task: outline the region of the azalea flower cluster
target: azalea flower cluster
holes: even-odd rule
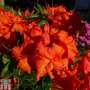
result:
[[[66,10],[66,8],[61,5],[61,6],[56,7],[58,6],[54,7],[50,7],[43,11],[45,13],[47,13],[51,15],[52,16],[48,16],[47,19],[48,20],[52,22],[52,26],[57,30],[60,29],[58,30],[63,30],[68,32],[68,34],[74,37],[78,37],[76,36],[84,34],[83,33],[83,31],[85,27],[84,28],[84,23],[81,23],[81,20],[79,15],[78,14],[74,14],[73,11],[69,12]]]
[[[84,90],[89,90],[90,88],[90,50],[87,50],[85,54],[80,57],[77,64],[72,68],[74,69],[63,69],[62,74],[64,74],[60,76],[56,74],[54,75],[56,75],[54,79],[53,87],[54,87],[59,90],[79,90],[77,89]],[[54,90],[53,88],[52,90]]]
[[[79,32],[81,35],[84,29],[84,25],[85,24],[81,23],[80,17],[77,15],[73,14],[73,12],[68,12],[65,10],[67,9],[62,6],[59,6],[55,7],[50,7],[42,12],[44,13],[51,14],[45,19],[49,22],[47,22],[42,26],[38,25],[38,21],[42,20],[42,18],[35,21],[36,20],[33,21],[29,19],[22,19],[27,15],[31,15],[27,10],[24,15],[16,16],[15,16],[10,12],[5,12],[5,10],[1,9],[0,10],[0,52],[2,52],[8,54],[8,49],[12,55],[10,57],[12,60],[17,62],[17,69],[21,69],[22,70],[28,74],[32,72],[32,70],[36,69],[36,81],[40,81],[40,77],[42,77],[48,74],[53,81],[54,82],[53,87],[56,86],[56,87],[59,86],[60,87],[59,89],[75,90],[79,88],[83,88],[87,86],[88,89],[90,86],[90,76],[89,78],[90,72],[90,51],[88,50],[85,55],[81,56],[84,58],[82,60],[78,62],[74,68],[72,70],[71,66],[75,64],[75,57],[79,55],[78,51],[75,44],[75,39],[74,39],[78,34]],[[20,32],[20,37],[18,37],[22,39],[22,43],[21,41],[17,46],[17,38],[16,31]],[[81,72],[80,79],[79,78],[78,73]],[[70,81],[70,83],[67,82]]]
[[[28,25],[28,31],[25,31],[23,38],[24,36],[24,42],[18,46],[16,46],[12,49],[11,50],[13,57],[16,57],[16,59],[18,62],[17,68],[22,70],[28,73],[30,73],[33,69],[34,67],[37,71],[36,76],[36,80],[37,82],[40,78],[41,77],[47,74],[49,74],[52,80],[54,78],[53,71],[56,71],[58,74],[62,68],[68,68],[68,66],[70,59],[74,64],[75,60],[75,56],[79,53],[78,52],[76,48],[74,39],[70,36],[68,36],[68,33],[62,30],[61,30],[57,32],[47,23],[46,23],[41,29],[39,25],[38,25],[34,22],[33,22]]]
[[[24,30],[25,27],[23,26],[26,25],[22,22],[21,22],[23,17],[26,15],[28,15],[28,11],[26,11],[24,15],[18,16],[14,16],[13,13],[9,12],[8,10],[6,13],[4,9],[0,9],[0,52],[2,52],[7,53],[7,49],[10,48],[12,48],[15,44],[17,40],[15,32],[15,29],[21,30],[19,32],[22,34]]]
[[[85,24],[85,26],[84,35],[82,36],[78,36],[78,38],[76,40],[76,45],[78,46],[82,46],[83,47],[87,45],[90,46],[90,24],[87,23],[83,21],[80,21]]]

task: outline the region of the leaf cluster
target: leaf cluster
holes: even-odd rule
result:
[[[0,58],[0,64],[2,65],[1,68],[2,70],[1,71],[0,78],[6,78],[6,79],[11,77],[11,76],[15,74],[15,71],[17,63],[12,61],[13,60],[9,60],[11,59],[7,56],[8,55],[2,54]]]
[[[23,19],[29,19],[32,20],[32,21],[39,20],[37,23],[39,26],[42,27],[46,22],[49,22],[46,20],[47,17],[50,16],[49,14],[46,13],[43,13],[43,10],[42,7],[39,4],[37,4],[37,7],[36,6],[34,6],[35,11],[36,10],[36,13],[32,15],[28,15],[23,18]],[[40,19],[40,20],[39,19]]]
[[[35,74],[36,70],[33,70],[29,75],[22,71],[21,70],[21,74],[19,78],[20,80],[19,87],[20,85],[19,89],[28,90],[49,90],[50,86],[51,88],[52,81],[49,76],[50,75],[47,75],[41,78],[40,81],[36,82],[35,79]]]

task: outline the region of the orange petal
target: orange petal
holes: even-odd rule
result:
[[[23,57],[25,58],[21,58],[17,66],[17,69],[21,69],[22,70],[28,74],[31,72],[31,68],[28,62],[27,58]]]
[[[47,59],[43,57],[40,57],[39,59],[38,57],[35,63],[36,63],[37,74],[36,72],[36,81],[39,81],[40,77],[41,77],[47,74],[46,66],[47,66],[50,61],[50,60]]]

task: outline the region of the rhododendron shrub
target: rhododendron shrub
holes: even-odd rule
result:
[[[87,50],[85,54],[81,56],[80,56],[75,44],[75,39],[78,35],[82,35],[85,28],[85,27],[84,23],[81,23],[80,17],[77,15],[72,12],[74,11],[68,12],[67,12],[66,8],[62,6],[48,7],[47,9],[43,10],[41,8],[39,4],[37,9],[36,7],[36,10],[40,10],[35,14],[30,14],[27,9],[23,15],[15,16],[10,12],[5,12],[5,10],[4,9],[0,9],[0,52],[7,55],[10,58],[5,63],[6,58],[2,56],[1,59],[5,59],[4,61],[3,61],[6,66],[11,66],[11,62],[15,63],[15,68],[17,67],[16,72],[18,68],[19,69],[23,71],[29,75],[34,70],[36,70],[35,74],[35,80],[40,82],[40,78],[44,77],[45,75],[49,75],[53,82],[52,86],[55,87],[52,89],[67,90],[76,90],[80,88],[82,90],[90,87],[90,50]],[[80,57],[77,60],[76,56]],[[19,81],[15,80],[13,81],[17,82]],[[1,74],[4,73],[2,70]],[[13,77],[15,78],[13,79],[17,78],[19,77]],[[11,72],[12,70],[14,74],[14,72],[12,69]],[[10,67],[8,68],[11,69]]]

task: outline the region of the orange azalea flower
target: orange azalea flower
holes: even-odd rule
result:
[[[82,57],[82,61],[81,62],[82,68],[81,69],[84,74],[89,76],[90,72],[90,49],[89,51],[88,49]]]
[[[44,44],[44,45],[48,45],[50,42],[50,38],[49,31],[50,33],[50,28],[48,23],[47,23],[44,25],[42,37]]]
[[[63,72],[65,72],[65,74],[62,78],[62,76],[57,74],[58,73],[54,73],[55,78],[53,80],[54,82],[52,86],[55,88],[51,90],[56,90],[58,87],[58,90],[75,90],[79,89],[84,90],[89,90],[90,86],[90,65],[89,61],[88,61],[90,57],[89,56],[90,50],[87,50],[85,54],[83,56],[82,60],[78,61],[78,65],[77,63],[76,66],[71,70],[67,69],[63,69]]]
[[[63,30],[68,31],[69,35],[73,35],[73,37],[76,37],[77,33],[82,34],[84,30],[84,24],[82,24],[80,19],[79,15],[74,14],[73,11],[69,12],[66,10],[66,8],[61,5],[62,6],[49,7],[49,8],[44,10],[43,13],[47,13],[51,15],[52,16],[48,16],[47,19],[47,20],[51,22],[53,26],[56,30]]]
[[[0,13],[4,13],[6,11],[2,8],[0,8]]]
[[[50,7],[42,12],[45,13],[50,13],[53,17],[56,13],[56,15],[62,13],[60,12],[64,13],[62,12],[67,12],[65,6],[64,8],[62,4],[61,6]]]
[[[88,90],[88,89],[90,86],[90,50],[87,50],[83,56],[82,55],[82,60],[80,62],[79,69],[80,69],[82,74],[81,78],[85,79],[84,80],[84,84],[81,88],[81,90],[85,90],[83,89],[87,90]]]
[[[3,52],[7,52],[8,48],[12,48],[15,44],[16,42],[16,38],[15,29],[17,29],[19,31],[23,38],[23,35],[21,34],[25,33],[23,32],[26,31],[27,27],[26,29],[26,26],[22,20],[23,16],[22,15],[20,16],[13,16],[13,14],[12,13],[8,11],[9,12],[5,12],[5,10],[0,9],[0,13],[1,11],[0,16],[0,51]]]
[[[85,57],[89,60],[87,61],[90,61],[90,50],[89,49],[84,53],[83,57]]]
[[[14,32],[11,31],[12,24],[10,24],[12,23],[8,21],[13,17],[13,14],[12,13],[8,11],[9,12],[6,12],[0,13],[0,51],[2,52],[6,52],[6,47],[8,50],[8,46],[10,48],[14,46],[12,45],[14,45],[16,41],[16,37]]]
[[[23,33],[24,41],[21,45],[14,47],[14,49],[11,49],[11,52],[14,58],[16,58],[16,62],[17,60],[18,62],[17,68],[22,70],[28,73],[30,73],[32,68],[34,67],[33,62],[33,58],[36,45],[37,41],[38,40],[39,40],[38,36],[39,38],[42,33],[42,31],[40,27],[39,28],[39,24],[38,26],[35,22],[31,22],[33,23],[29,24],[28,31],[25,31],[24,35]],[[35,37],[37,38],[34,38]]]
[[[30,15],[29,10],[25,10],[25,14],[24,12],[25,16],[27,15]]]
[[[72,60],[73,62],[75,61],[75,57],[78,53],[77,49],[76,48],[75,43],[72,37],[68,37],[68,35],[65,31],[62,31],[55,33],[56,35],[56,38],[54,34],[53,38],[54,41],[52,42],[48,41],[51,42],[47,44],[49,45],[45,44],[44,45],[44,40],[43,42],[41,38],[41,41],[35,46],[37,46],[36,48],[35,63],[37,71],[36,77],[36,81],[38,81],[40,77],[45,76],[43,75],[49,74],[51,78],[54,78],[53,74],[53,70],[57,71],[57,73],[60,73],[61,69],[67,67],[68,69],[69,60]],[[49,25],[47,24],[46,23],[44,29]],[[38,62],[41,63],[39,66]],[[50,35],[49,36],[50,38]]]
[[[28,30],[27,29],[26,34],[30,37],[32,37],[41,36],[42,32],[42,30],[39,25],[34,22],[33,22],[29,24],[27,28]]]
[[[74,69],[70,71],[69,69],[63,69],[63,72],[66,74],[62,77],[61,75],[56,75],[58,74],[54,73],[55,77],[53,80],[54,82],[52,86],[55,88],[53,89],[51,90],[56,90],[56,89],[59,90],[76,90],[80,88],[82,84],[83,85],[84,84],[84,80],[82,79],[77,78],[80,76],[76,74],[78,74],[78,65],[77,65],[73,68]],[[57,89],[57,88],[58,88],[59,89]]]
[[[85,74],[89,74],[90,72],[90,60],[89,62],[87,58],[84,58],[83,61],[83,70]]]
[[[62,6],[57,6],[55,7],[50,7],[47,9],[43,11],[43,13],[47,13],[51,15],[52,16],[48,16],[47,20],[51,21],[51,22],[56,29],[62,30],[66,30],[67,26],[66,27],[67,23],[68,19],[69,19],[69,15],[71,15],[65,10],[67,9]]]
[[[20,51],[19,53],[22,53],[21,55],[18,55],[18,57],[17,57],[18,52],[16,51],[17,48],[19,48],[19,51],[22,47],[16,47],[16,48],[14,48],[13,50],[10,51],[13,51],[12,54],[14,54],[13,56],[16,57],[16,59],[18,61],[17,69],[20,69],[26,72],[26,73],[30,73],[31,72],[31,65],[30,64],[31,61],[30,60],[31,59],[30,56],[22,54],[26,52],[23,52],[23,50]],[[22,52],[23,52],[23,53]],[[16,56],[15,56],[16,55]]]
[[[21,16],[13,16],[10,20],[11,23],[17,23],[21,22],[22,18]]]
[[[15,23],[12,27],[11,31],[15,31],[16,28],[20,33],[22,35],[27,29],[25,24],[21,22],[19,23]]]
[[[45,46],[44,46],[43,42],[39,42],[37,45],[36,52],[36,54],[34,58],[35,62],[35,68],[37,69],[36,80],[37,82],[39,79],[39,78],[47,74],[49,74],[52,79],[54,78],[52,70],[56,69],[54,70],[58,71],[62,68],[63,64],[63,60],[62,62],[61,59],[59,62],[58,57],[60,59],[61,55],[62,57],[63,51],[62,47],[57,46],[59,45],[54,44],[50,47],[49,48]]]
[[[31,67],[30,67],[31,60],[30,59],[31,59],[32,55],[31,53],[34,53],[31,51],[31,49],[33,49],[30,44],[30,46],[28,46],[30,43],[28,43],[30,41],[30,38],[24,34],[24,39],[26,40],[25,42],[24,41],[22,45],[16,46],[14,47],[14,49],[11,49],[11,52],[16,61],[18,61],[17,69],[20,69],[28,73],[30,73],[31,72]],[[28,55],[29,54],[29,49],[31,51],[30,53],[31,55],[30,56]],[[27,38],[25,39],[25,38]],[[27,40],[26,39],[27,39]]]
[[[23,57],[21,57],[19,62],[17,66],[17,69],[20,69],[24,71],[29,74],[31,71],[31,69],[28,58],[26,56],[26,59],[23,55]]]

